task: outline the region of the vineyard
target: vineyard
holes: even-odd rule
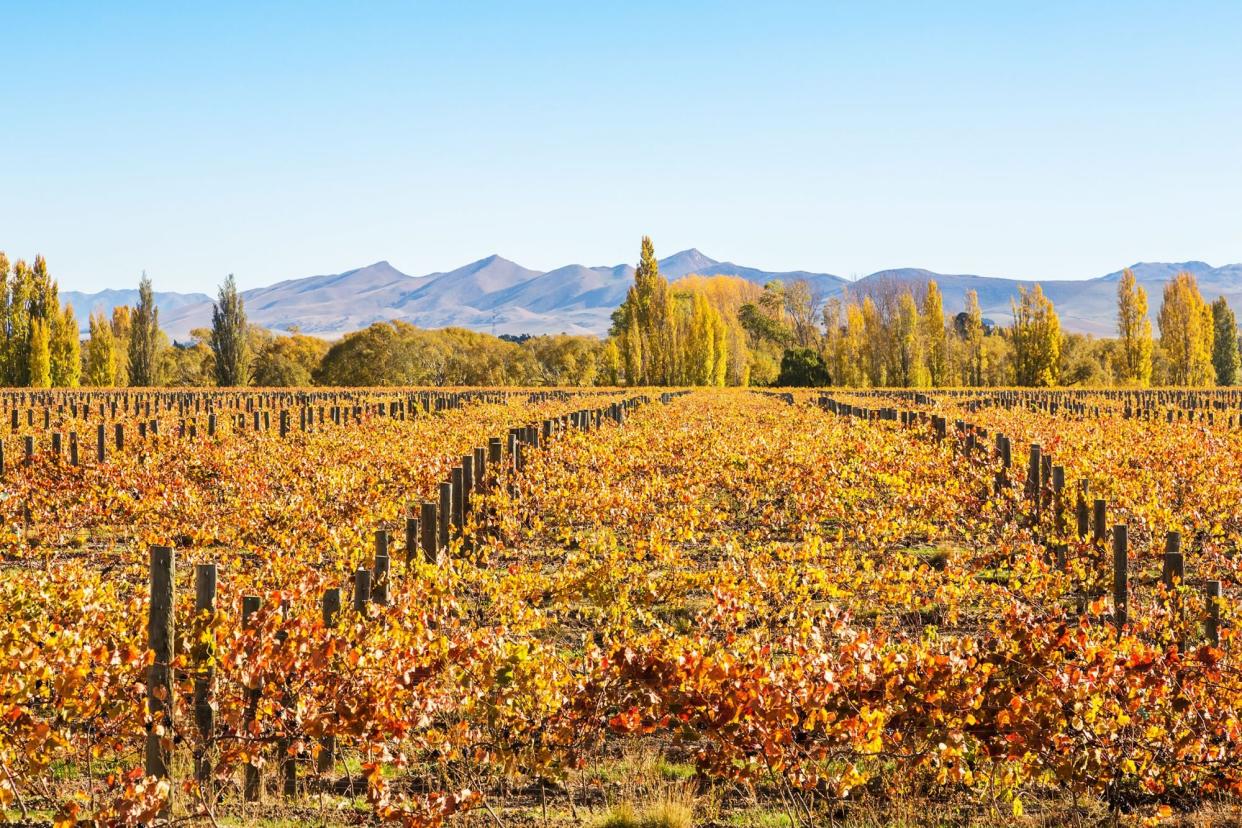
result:
[[[712,826],[987,822],[993,824],[1215,819],[1233,813],[1242,791],[1242,683],[1234,634],[1242,537],[1242,394],[1231,391],[664,392],[658,391],[9,391],[0,396],[0,813],[14,825],[288,824]]]

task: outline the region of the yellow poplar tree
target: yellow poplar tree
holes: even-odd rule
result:
[[[129,306],[118,306],[113,309],[111,322],[113,347],[115,352],[115,360],[116,364],[113,385],[120,387],[129,386],[129,379],[128,358],[130,337],[132,330],[132,313]]]
[[[1013,336],[1016,384],[1022,386],[1055,386],[1059,378],[1061,339],[1059,320],[1051,301],[1046,298],[1037,283],[1031,290],[1019,289],[1020,299],[1018,303],[1011,303],[1014,315]]]
[[[1133,272],[1126,268],[1118,285],[1118,318],[1119,352],[1118,376],[1125,382],[1145,386],[1149,384],[1151,379],[1153,346],[1151,321],[1148,317],[1148,302],[1145,290],[1137,284]]]
[[[918,307],[912,294],[908,291],[899,296],[893,335],[895,355],[896,376],[889,378],[893,384],[903,387],[925,387],[928,383],[928,375],[925,365],[922,332]]]
[[[710,319],[712,331],[714,359],[708,379],[708,384],[722,388],[726,383],[728,372],[730,350],[726,324],[721,314],[712,307]]]
[[[78,325],[72,306],[66,304],[59,313],[54,313],[51,322],[50,352],[51,376],[52,384],[58,387],[78,387],[81,371],[80,339]]]
[[[983,385],[985,348],[984,347],[984,329],[981,308],[978,301],[977,291],[969,290],[966,295],[966,317],[964,331],[966,358],[966,367],[964,381],[966,385],[977,387]]]
[[[711,311],[704,296],[696,291],[691,298],[690,319],[686,347],[685,363],[686,367],[685,381],[692,385],[705,385],[714,367],[714,337],[709,316]]]
[[[923,302],[921,321],[925,343],[925,355],[928,377],[931,385],[939,387],[947,384],[948,364],[948,346],[944,316],[942,295],[936,282],[929,280]]]
[[[117,385],[117,353],[112,326],[101,313],[92,313],[89,318],[89,338],[86,344],[85,357],[85,373],[83,379],[86,385],[98,387],[112,387]]]
[[[49,326],[44,319],[35,317],[31,322],[29,350],[28,355],[28,366],[29,386],[35,388],[51,388],[51,371]]]
[[[1158,319],[1161,333],[1161,343],[1168,361],[1170,383],[1175,385],[1198,386],[1211,386],[1215,378],[1212,356],[1214,341],[1214,326],[1211,310],[1200,294],[1195,277],[1191,273],[1181,272],[1165,285]]]
[[[886,373],[886,359],[889,337],[884,321],[878,307],[871,296],[865,296],[861,308],[861,316],[863,337],[862,362],[865,367],[862,386],[881,387],[885,385]]]
[[[610,386],[620,385],[620,377],[622,370],[620,354],[615,338],[609,338],[605,344],[604,359],[604,373],[605,383]]]

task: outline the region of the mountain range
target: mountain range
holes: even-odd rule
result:
[[[423,327],[459,326],[497,334],[548,333],[602,334],[607,331],[612,311],[622,302],[633,279],[634,267],[627,264],[591,267],[574,264],[547,271],[531,270],[495,254],[451,271],[410,277],[384,261],[341,273],[288,280],[242,292],[249,321],[275,331],[298,330],[331,339],[377,322],[398,319]],[[710,258],[694,248],[660,260],[660,271],[671,280],[688,274],[737,276],[755,282],[807,280],[817,296],[826,299],[849,292],[856,294],[907,285],[919,287],[934,279],[943,293],[946,316],[964,309],[966,291],[976,289],[984,315],[1002,323],[1010,317],[1010,300],[1035,281],[973,275],[943,274],[916,268],[887,269],[853,281],[829,273],[769,271]],[[1115,332],[1116,285],[1122,270],[1089,279],[1041,282],[1044,291],[1055,304],[1064,330],[1108,336]],[[1224,294],[1234,307],[1242,306],[1242,263],[1215,267],[1201,261],[1174,263],[1136,263],[1131,268],[1148,293],[1150,314],[1154,320],[1164,283],[1180,270],[1194,273],[1207,300]],[[174,340],[186,341],[192,329],[210,326],[213,298],[201,293],[156,292],[161,325]],[[96,293],[62,291],[62,300],[72,305],[85,333],[89,313],[137,302],[137,290],[107,290]]]

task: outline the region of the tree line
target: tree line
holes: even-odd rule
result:
[[[1201,295],[1194,275],[1183,271],[1165,284],[1157,318],[1160,336],[1154,337],[1146,292],[1128,268],[1117,282],[1116,338],[1064,332],[1054,305],[1038,284],[1022,289],[1011,303],[1011,323],[1003,326],[983,317],[976,291],[967,291],[964,310],[946,318],[941,291],[934,280],[915,286],[896,280],[874,280],[824,301],[804,279],[787,284],[775,280],[761,287],[735,276],[688,277],[669,283],[660,275],[651,240],[644,237],[634,285],[614,316],[608,344],[620,382],[634,385],[705,384],[878,387],[1114,385],[1232,385],[1239,381],[1239,338],[1235,315],[1223,296],[1209,304]],[[709,349],[695,336],[698,329],[721,333]],[[698,375],[704,358],[721,360],[723,368]]]
[[[79,330],[72,308],[60,304],[57,283],[51,278],[45,258],[37,255],[32,265],[21,259],[11,263],[4,253],[0,253],[0,375],[5,385],[43,388],[76,385],[81,372]]]
[[[89,337],[82,343],[73,308],[62,303],[44,257],[12,262],[0,251],[0,375],[5,385],[35,387],[218,386],[403,385],[670,385],[752,385],[885,387],[1109,385],[1232,385],[1239,380],[1239,341],[1235,315],[1223,296],[1208,304],[1191,273],[1179,273],[1164,286],[1155,338],[1146,293],[1128,269],[1117,285],[1117,337],[1103,338],[1063,332],[1055,307],[1037,283],[1011,301],[1012,323],[1002,326],[984,318],[975,291],[968,291],[964,310],[947,318],[939,285],[875,281],[824,301],[805,280],[759,285],[740,277],[691,275],[670,282],[660,273],[653,242],[644,236],[632,287],[613,314],[609,336],[495,336],[459,328],[426,330],[398,321],[379,323],[331,342],[293,330],[279,335],[248,323],[243,301],[232,274],[220,286],[210,328],[194,329],[188,342],[172,342],[161,328],[151,280],[143,273],[136,304],[89,315]]]
[[[230,274],[219,288],[209,328],[193,329],[187,342],[174,342],[160,327],[152,282],[144,272],[140,280],[137,304],[90,314],[87,337],[83,340],[72,307],[59,302],[58,287],[41,255],[30,266],[21,260],[13,263],[0,251],[0,384],[19,387],[62,387],[229,386],[302,387],[316,385],[533,385],[588,386],[617,381],[605,372],[607,345],[597,337],[564,335],[500,337],[458,328],[424,330],[402,322],[379,323],[332,342],[294,330],[280,335],[249,323],[234,277]]]

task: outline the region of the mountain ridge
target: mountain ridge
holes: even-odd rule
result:
[[[454,269],[417,276],[406,275],[385,259],[343,272],[288,279],[242,292],[250,321],[275,331],[294,329],[332,339],[377,322],[400,319],[422,327],[455,326],[496,333],[568,333],[601,335],[607,332],[612,312],[624,299],[633,278],[634,266],[627,264],[589,266],[572,264],[544,271],[527,268],[496,253]],[[1115,330],[1115,286],[1123,270],[1078,280],[1037,280],[962,274],[945,274],[917,267],[887,268],[852,281],[827,272],[766,270],[714,259],[691,247],[660,260],[661,272],[672,281],[689,274],[737,276],[759,284],[775,279],[786,281],[805,279],[820,299],[879,291],[936,281],[943,293],[946,316],[963,309],[967,290],[976,289],[984,315],[1004,320],[1018,291],[1038,283],[1056,306],[1066,331],[1112,336]],[[1242,264],[1213,265],[1192,259],[1185,262],[1138,262],[1129,267],[1148,293],[1150,313],[1154,318],[1163,283],[1183,269],[1195,274],[1207,299],[1223,294],[1235,307],[1242,306]],[[177,341],[189,338],[191,329],[209,326],[213,299],[204,293],[155,292],[162,327]],[[137,302],[137,290],[107,290],[94,293],[62,291],[62,299],[73,306],[85,332],[91,311],[111,312],[113,306]]]

